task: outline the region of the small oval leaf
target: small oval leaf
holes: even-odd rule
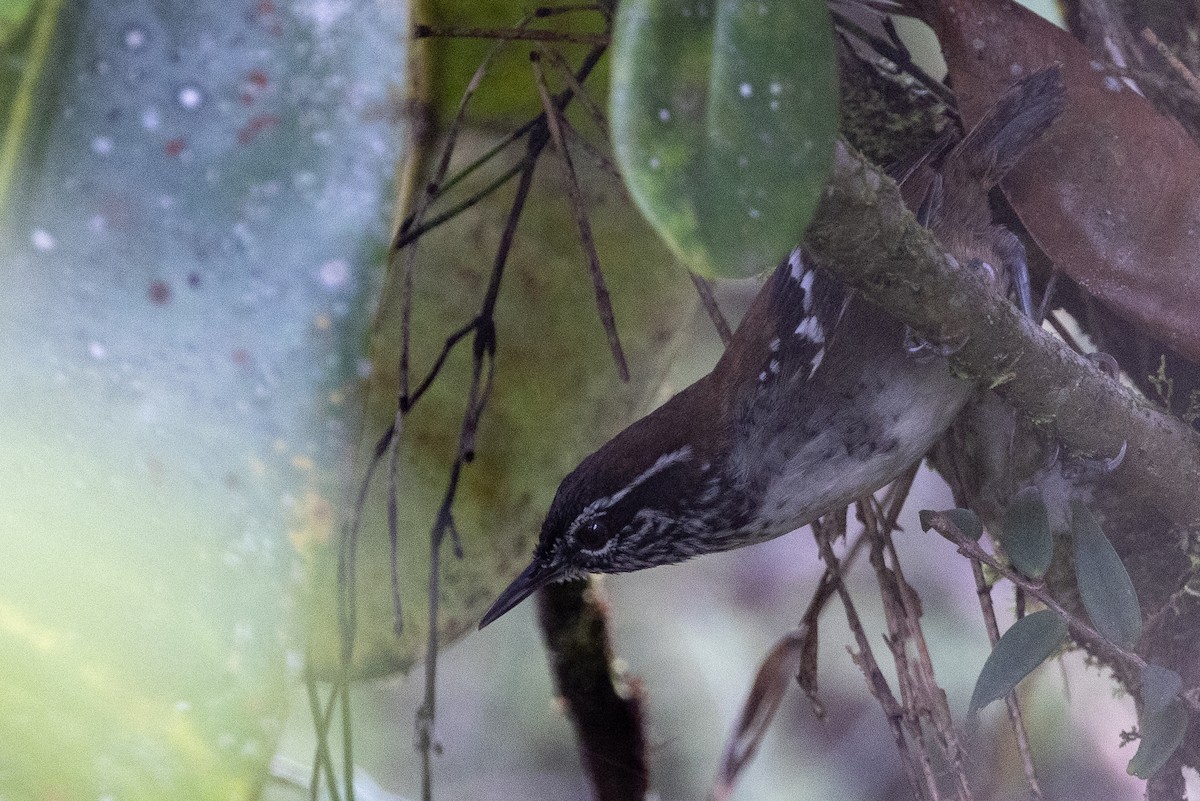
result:
[[[928,532],[930,528],[938,529],[941,534],[939,523],[943,520],[953,525],[962,536],[972,541],[978,541],[982,534],[982,525],[977,516],[973,511],[966,509],[953,509],[940,512],[936,512],[929,510],[921,510],[918,514],[923,531]]]
[[[1146,717],[1153,717],[1157,715],[1173,700],[1177,697],[1183,686],[1182,678],[1176,671],[1152,664],[1143,667],[1142,676],[1141,697],[1143,708],[1143,712]]]
[[[1140,740],[1138,750],[1127,766],[1127,772],[1142,779],[1148,779],[1158,772],[1176,751],[1183,740],[1187,729],[1188,718],[1186,709],[1180,700],[1172,700],[1157,715],[1143,716],[1140,727]]]
[[[1021,573],[1031,578],[1040,579],[1049,567],[1053,553],[1053,540],[1050,530],[1047,509],[1039,487],[1026,487],[1015,494],[1006,510],[1002,527],[1001,542],[1013,566]]]
[[[1141,612],[1135,590],[1127,570],[1091,512],[1080,501],[1072,501],[1072,528],[1077,582],[1082,600],[1092,623],[1103,636],[1122,647],[1133,648],[1141,635]]]
[[[615,154],[633,198],[660,234],[691,269],[708,277],[748,276],[774,265],[801,239],[828,176],[837,124],[838,95],[831,24],[824,0],[694,3],[689,0],[626,0],[619,5],[613,38],[611,116]]]
[[[987,659],[977,680],[969,706],[968,717],[973,718],[982,708],[1012,692],[1020,681],[1028,675],[1057,650],[1067,633],[1066,622],[1051,610],[1041,610],[1020,619],[1004,633]]]

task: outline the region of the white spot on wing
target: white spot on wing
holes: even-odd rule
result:
[[[791,252],[788,259],[788,263],[790,267],[790,277],[794,280],[800,280],[804,267],[802,259],[801,250],[798,247]]]
[[[815,316],[809,316],[804,318],[795,330],[795,334],[803,337],[815,343],[821,344],[825,341],[823,329]]]
[[[825,348],[821,347],[814,355],[812,359],[812,365],[809,374],[811,378],[822,362],[825,354]]]
[[[813,270],[806,270],[800,281],[800,285],[804,292],[803,303],[803,307],[806,313],[810,312],[813,304],[812,295],[812,290],[814,275]]]

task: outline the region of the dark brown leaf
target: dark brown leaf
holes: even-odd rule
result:
[[[803,663],[808,646],[810,631],[807,626],[802,626],[783,637],[770,651],[760,667],[732,735],[726,745],[720,768],[710,793],[711,801],[724,801],[729,798],[740,773],[753,757],[777,710],[793,676],[797,675]]]
[[[1161,115],[1119,76],[1109,72],[1070,34],[1017,4],[1003,0],[965,0],[946,5],[934,0],[911,0],[910,4],[938,35],[966,126],[973,125],[1013,81],[1051,63],[1061,62],[1069,101],[1063,116],[1003,181],[1003,188],[1029,232],[1054,263],[1093,295],[1194,361],[1200,358],[1200,317],[1194,313],[1200,298],[1200,271],[1193,269],[1200,236],[1200,151],[1178,123]]]

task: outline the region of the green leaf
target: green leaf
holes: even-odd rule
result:
[[[699,3],[688,0],[624,0],[618,9],[614,34],[611,109],[613,137],[617,158],[632,196],[648,219],[687,265],[707,277],[751,276],[776,265],[800,240],[823,189],[829,169],[837,122],[837,88],[831,25],[824,0],[766,0],[750,3],[733,0]]]
[[[1188,722],[1187,709],[1179,699],[1170,702],[1155,715],[1142,717],[1139,728],[1141,734],[1138,750],[1128,764],[1126,772],[1143,779],[1149,779],[1160,770],[1180,746],[1186,734]]]
[[[1148,664],[1142,670],[1142,682],[1140,691],[1144,714],[1148,717],[1153,717],[1159,714],[1169,703],[1177,697],[1182,688],[1183,683],[1182,678],[1176,671],[1152,664]]]
[[[1006,510],[1001,531],[1001,542],[1012,564],[1019,572],[1033,579],[1040,579],[1049,567],[1053,554],[1053,539],[1050,529],[1047,509],[1039,488],[1032,486],[1023,489],[1015,494]]]
[[[6,123],[0,186],[8,201],[0,218],[0,533],[0,741],[10,744],[0,762],[0,797],[15,799],[180,799],[243,801],[258,798],[286,716],[287,690],[301,662],[295,637],[304,552],[331,535],[358,420],[352,401],[386,225],[399,138],[388,114],[395,80],[404,70],[406,17],[382,4],[345,5],[332,15],[300,14],[267,2],[232,13],[224,2],[114,4],[39,2],[0,59],[0,114]]]
[[[1055,653],[1067,635],[1066,622],[1051,610],[1041,610],[1020,619],[1004,633],[987,659],[976,682],[968,710],[968,717],[972,718],[991,702],[1003,698],[1015,689],[1019,682]]]
[[[1074,500],[1071,505],[1072,513],[1072,527],[1077,582],[1081,597],[1090,619],[1100,633],[1113,642],[1126,648],[1133,648],[1140,637],[1142,624],[1140,607],[1132,581],[1125,567],[1095,518],[1083,503]]]
[[[936,516],[943,516],[958,529],[959,533],[966,538],[977,542],[982,535],[982,525],[977,516],[973,511],[966,509],[952,509],[942,512],[936,512],[929,510],[920,510],[919,515],[920,523],[924,531],[928,532],[930,528],[934,527]]]

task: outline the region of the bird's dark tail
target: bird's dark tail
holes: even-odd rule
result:
[[[984,116],[948,156],[942,171],[961,170],[975,182],[989,189],[999,183],[1064,110],[1066,98],[1060,65],[1054,64],[1030,74],[1005,91]]]

